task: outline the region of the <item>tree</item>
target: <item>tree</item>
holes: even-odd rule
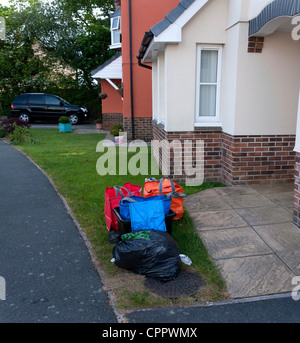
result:
[[[114,53],[109,48],[110,41],[109,18],[109,14],[113,9],[113,4],[112,0],[55,0],[50,3],[39,3],[37,6],[38,0],[31,0],[33,4],[31,4],[32,11],[31,16],[31,20],[27,28],[31,34],[40,42],[42,43],[43,47],[49,54],[70,66],[78,72],[79,79],[90,88],[93,88],[90,72],[111,57]]]
[[[33,48],[34,38],[29,35],[24,29],[28,16],[26,11],[18,12],[15,6],[6,7],[0,6],[0,16],[4,18],[6,23],[6,40],[0,40],[0,91],[2,107],[7,109],[10,102],[15,95],[25,91],[29,91],[38,88],[45,87],[51,70],[50,66],[44,63],[43,59],[35,55]]]
[[[9,8],[0,5],[0,15],[6,19],[6,41],[0,40],[0,112],[2,104],[8,114],[10,101],[20,93],[34,91],[44,92],[48,90],[57,93],[76,94],[80,93],[84,99],[91,98],[97,98],[97,88],[91,79],[90,72],[111,57],[114,53],[109,48],[110,40],[109,21],[109,15],[114,9],[112,0],[54,0],[50,2],[44,2],[40,0],[11,0]],[[76,71],[77,79],[60,74],[53,79],[53,72],[58,64],[64,67],[70,67]],[[43,54],[37,54],[33,47],[38,42]],[[72,97],[66,99],[72,102]],[[67,89],[73,90],[68,93]]]

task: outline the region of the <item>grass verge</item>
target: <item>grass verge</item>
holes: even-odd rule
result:
[[[134,176],[130,175],[123,176],[117,175],[100,176],[97,172],[96,163],[102,153],[96,152],[97,143],[105,136],[100,134],[91,134],[87,135],[60,133],[55,129],[31,129],[34,138],[39,143],[33,144],[25,144],[18,147],[41,167],[53,181],[68,203],[91,244],[95,255],[99,262],[106,276],[106,283],[103,289],[109,289],[114,296],[116,305],[120,309],[129,309],[134,308],[164,306],[173,304],[186,305],[198,302],[223,300],[227,297],[226,288],[218,270],[212,261],[194,228],[193,222],[186,211],[181,221],[173,221],[172,235],[179,247],[181,253],[187,255],[193,262],[192,266],[182,266],[199,274],[206,283],[206,287],[201,287],[195,296],[172,300],[160,297],[148,291],[144,285],[144,277],[119,268],[110,262],[112,255],[113,245],[107,241],[108,234],[104,218],[104,198],[105,188],[109,186],[122,185],[127,181],[143,187],[145,176],[141,175]],[[213,187],[223,186],[218,183],[206,183],[197,187],[183,187],[187,195]],[[132,157],[135,153],[129,153],[128,158]]]

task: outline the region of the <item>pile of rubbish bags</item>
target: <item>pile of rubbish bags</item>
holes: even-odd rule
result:
[[[105,194],[105,215],[106,223],[109,233],[108,239],[110,243],[115,244],[113,251],[113,258],[111,262],[115,263],[118,267],[126,269],[135,273],[158,279],[163,282],[174,280],[178,276],[181,262],[187,264],[191,264],[190,260],[187,256],[180,254],[178,246],[171,234],[172,230],[172,220],[178,220],[182,218],[183,212],[183,203],[185,195],[181,186],[177,185],[170,178],[165,177],[159,180],[151,179],[145,180],[144,191],[143,197],[141,187],[127,183],[122,186],[107,187]]]

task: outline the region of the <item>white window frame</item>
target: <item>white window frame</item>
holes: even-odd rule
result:
[[[114,32],[119,31],[121,36],[121,17],[119,16],[117,17],[115,17],[111,18],[111,47],[121,47],[121,42],[114,42]],[[113,27],[113,23],[116,18],[117,20],[117,25]]]
[[[222,58],[222,46],[218,45],[219,46],[211,45],[198,45],[197,48],[196,82],[196,90],[195,113],[195,126],[221,126],[220,119],[220,96],[221,90]],[[200,82],[201,78],[200,71],[201,73],[201,54],[203,50],[218,51],[217,81],[216,84],[217,88],[216,101],[216,116],[200,116],[199,112],[200,106],[200,85],[206,84]]]

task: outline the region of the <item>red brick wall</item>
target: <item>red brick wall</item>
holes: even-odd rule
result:
[[[176,140],[183,142],[186,140],[192,140],[194,144],[193,152],[195,149],[195,144],[196,140],[204,140],[204,177],[205,181],[220,181],[229,185],[250,184],[271,183],[294,182],[295,155],[294,151],[295,139],[294,135],[247,136],[234,136],[218,131],[204,131],[199,132],[195,131],[189,132],[165,132],[163,128],[154,123],[153,128],[154,139],[161,140],[165,139],[169,141]],[[154,153],[157,160],[160,156],[161,167],[170,161],[170,174],[175,180],[180,181],[185,180],[185,175],[173,175],[176,167],[174,155],[174,151],[171,151],[170,157],[165,155],[163,151],[158,152],[154,147]],[[192,159],[195,164],[195,153]]]
[[[193,152],[190,165],[194,167],[195,165],[195,160],[197,156],[196,151],[196,140],[204,140],[204,177],[206,181],[220,181],[221,177],[221,153],[222,133],[218,131],[203,131],[199,132],[195,131],[189,132],[166,132],[154,122],[153,127],[153,140],[166,140],[169,142],[176,140],[180,140],[182,148],[184,148],[184,141],[188,140],[193,142]],[[182,182],[186,180],[186,175],[174,175],[174,170],[176,170],[175,155],[177,152],[171,149],[169,157],[162,148],[159,152],[154,148],[154,155],[158,161],[158,155],[160,158],[160,169],[170,161],[170,173],[175,181]],[[189,166],[183,166],[183,170]]]
[[[102,117],[103,130],[108,131],[110,131],[115,125],[119,124],[123,125],[123,114],[121,113],[104,113],[103,112]]]
[[[267,183],[294,182],[294,172],[295,154],[293,150],[295,145],[295,135],[289,135],[252,136],[233,136],[223,133],[222,152],[222,161],[223,179],[226,184],[242,184]]]
[[[150,142],[153,138],[152,118],[146,117],[135,117],[134,120],[135,140],[140,139],[138,140],[143,140],[146,142]],[[131,141],[132,137],[132,129],[131,118],[125,118],[124,116],[124,131],[127,132],[128,136],[128,141]]]

